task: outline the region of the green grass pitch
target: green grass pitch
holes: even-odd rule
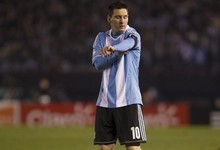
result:
[[[0,126],[0,149],[3,150],[99,150],[98,146],[93,146],[93,138],[94,134],[93,131],[93,127],[4,127]],[[163,128],[151,128],[147,129],[148,142],[142,145],[142,150],[220,150],[220,129],[212,129],[207,126],[192,126],[194,127],[174,128],[165,129]],[[124,146],[121,146],[117,143],[115,150],[125,150]]]

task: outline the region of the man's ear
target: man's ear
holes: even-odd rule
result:
[[[107,19],[108,23],[111,23],[111,17],[109,16],[107,16]]]

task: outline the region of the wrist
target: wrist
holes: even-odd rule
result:
[[[112,51],[115,51],[116,48],[113,46],[112,47]]]
[[[115,51],[116,50],[115,46],[112,46],[112,51]]]

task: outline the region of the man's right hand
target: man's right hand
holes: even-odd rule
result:
[[[113,46],[107,46],[103,47],[103,49],[101,51],[101,56],[105,57],[110,55],[115,49]]]

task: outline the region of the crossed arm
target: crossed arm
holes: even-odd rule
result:
[[[118,44],[113,46],[111,45],[103,47],[100,53],[101,55],[101,56],[105,57],[110,55],[113,52],[117,52],[117,53],[119,56],[124,54],[125,53],[130,49],[135,46],[137,41],[136,40],[135,41],[133,37],[129,37]]]
[[[133,40],[135,39],[132,37],[128,37],[128,38],[124,40],[118,44],[115,45],[111,45],[105,46],[101,48],[99,44],[94,44],[93,51],[93,56],[92,63],[94,67],[98,70],[103,70],[108,68],[112,66],[112,64],[118,61],[121,57],[122,56],[127,53],[127,51],[135,47],[137,43],[137,40]],[[97,40],[96,43],[99,43]],[[96,39],[99,40],[99,38]],[[101,50],[98,50],[99,49]]]

